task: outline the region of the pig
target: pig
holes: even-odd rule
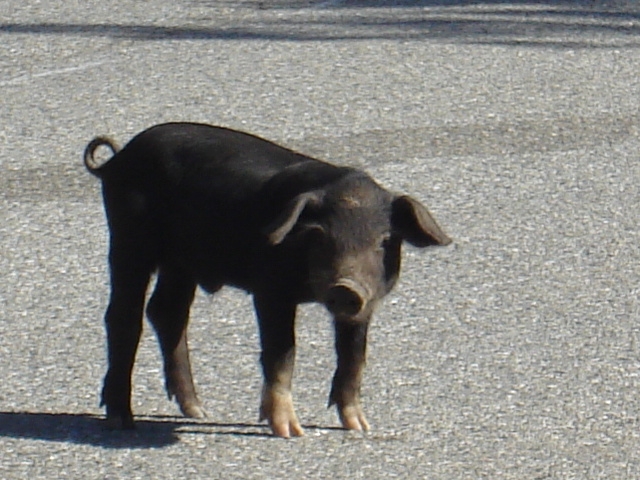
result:
[[[360,399],[368,331],[374,309],[399,279],[402,241],[419,248],[450,244],[450,240],[423,205],[410,196],[390,193],[361,170],[320,161],[245,132],[198,123],[168,123],[157,125],[137,134],[121,151],[109,137],[95,137],[84,150],[84,164],[101,182],[109,233],[110,296],[105,316],[108,350],[108,368],[104,380],[101,399],[109,428],[126,429],[135,428],[131,406],[132,370],[141,332],[144,309],[157,335],[163,357],[166,390],[187,417],[201,418],[206,415],[193,383],[187,340],[188,313],[198,285],[211,295],[226,285],[251,293],[259,327],[263,381],[259,418],[267,421],[275,437],[300,436],[304,433],[293,406],[292,381],[296,346],[294,328],[297,304],[315,301],[325,306],[333,320],[337,362],[329,397],[329,406],[335,405],[344,430],[369,430]],[[111,159],[101,163],[94,156],[100,146],[111,149]],[[155,288],[146,303],[147,287],[155,273]]]

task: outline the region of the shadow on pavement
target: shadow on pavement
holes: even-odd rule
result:
[[[454,42],[568,48],[640,46],[640,6],[632,2],[598,1],[469,1],[455,0],[443,1],[292,1],[266,2],[196,2],[198,16],[164,25],[103,23],[95,24],[67,23],[0,23],[0,34],[30,34],[102,37],[140,41],[175,40],[246,40],[313,41],[378,39],[430,39]],[[226,4],[230,12],[220,17],[219,9]],[[246,16],[247,9],[262,12]]]
[[[204,421],[195,421],[181,417],[163,416],[148,416],[136,417],[136,429],[132,431],[113,431],[105,428],[103,417],[89,414],[18,412],[0,412],[0,437],[61,442],[90,445],[113,449],[130,449],[163,448],[179,442],[179,435],[223,435],[273,438],[267,426],[262,424],[247,424],[215,423]],[[308,430],[342,430],[334,427],[307,426],[303,427]]]

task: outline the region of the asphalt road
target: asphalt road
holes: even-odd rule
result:
[[[0,479],[232,478],[640,479],[640,229],[640,8],[636,2],[566,1],[196,1],[66,1],[0,2]],[[405,250],[403,279],[380,310],[373,327],[363,396],[372,432],[360,435],[339,430],[335,411],[325,408],[334,361],[329,318],[320,307],[302,307],[298,331],[299,353],[295,384],[296,405],[307,436],[289,441],[272,438],[257,420],[260,383],[257,334],[249,297],[228,289],[213,298],[200,294],[194,304],[190,334],[197,385],[210,416],[204,421],[184,420],[163,392],[160,359],[153,335],[146,328],[136,364],[134,406],[140,425],[135,434],[103,431],[98,396],[106,363],[102,317],[108,295],[106,260],[107,236],[98,182],[81,167],[81,150],[95,134],[110,134],[123,143],[143,128],[168,120],[195,120],[244,129],[322,158],[363,167],[389,188],[424,200],[456,245],[431,251]]]

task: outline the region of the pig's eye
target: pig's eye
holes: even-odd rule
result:
[[[301,227],[299,233],[301,237],[308,241],[316,243],[321,242],[326,236],[325,229],[321,225],[317,224],[308,224]]]
[[[391,239],[391,234],[389,233],[384,233],[386,234],[382,235],[379,241],[379,246],[377,247],[381,250],[386,250],[389,245],[390,245]]]

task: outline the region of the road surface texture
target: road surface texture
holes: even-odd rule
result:
[[[640,7],[635,1],[448,1],[264,0],[0,1],[0,479],[176,479],[390,479],[640,479]],[[324,159],[363,167],[387,187],[424,200],[456,244],[431,251],[405,249],[403,279],[381,308],[373,326],[363,396],[372,430],[366,434],[343,432],[333,409],[325,408],[334,362],[330,317],[318,306],[301,307],[298,332],[299,351],[294,394],[306,437],[287,441],[273,438],[257,418],[261,383],[257,332],[249,296],[227,288],[213,298],[198,293],[189,330],[197,385],[209,415],[205,421],[185,420],[164,393],[160,357],[153,333],[146,326],[134,375],[134,410],[139,419],[137,432],[105,432],[98,398],[106,365],[103,313],[108,299],[107,234],[98,181],[82,168],[81,151],[96,134],[109,134],[123,144],[150,124],[179,120],[201,121],[247,130]]]

